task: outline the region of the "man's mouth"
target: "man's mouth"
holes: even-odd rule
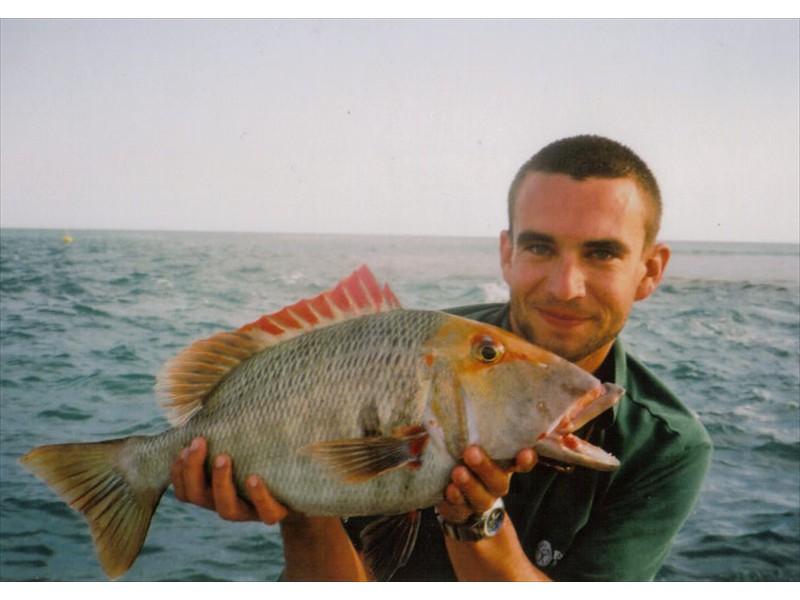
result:
[[[561,329],[567,329],[581,325],[589,321],[589,317],[571,312],[562,310],[541,308],[537,308],[538,313],[547,324],[553,327]]]

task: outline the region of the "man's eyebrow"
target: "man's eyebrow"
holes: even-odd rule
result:
[[[516,245],[519,246],[527,244],[539,242],[540,243],[555,243],[555,238],[549,235],[530,230],[523,230],[516,236]]]
[[[625,256],[630,253],[630,249],[626,243],[616,239],[601,239],[588,241],[583,244],[586,249],[595,251],[600,250],[605,251],[617,256]]]

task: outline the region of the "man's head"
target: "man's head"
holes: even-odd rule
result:
[[[660,214],[660,197],[655,180],[643,162],[624,146],[603,138],[583,136],[553,143],[525,164],[512,184],[509,199],[509,230],[501,233],[501,266],[510,290],[511,322],[514,332],[592,372],[602,362],[625,323],[634,303],[649,296],[659,284],[670,254],[667,246],[655,242]]]
[[[513,231],[514,206],[520,185],[527,174],[535,172],[566,175],[580,182],[589,178],[612,179],[630,178],[638,185],[649,203],[648,217],[646,221],[646,243],[651,244],[656,239],[660,226],[662,207],[660,190],[657,181],[645,162],[629,148],[611,139],[594,135],[580,135],[559,140],[547,145],[521,166],[511,184],[508,194],[508,207],[509,231]]]

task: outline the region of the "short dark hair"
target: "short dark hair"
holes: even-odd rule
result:
[[[645,162],[628,147],[605,137],[594,135],[579,135],[558,140],[544,147],[520,167],[509,188],[508,201],[509,232],[512,231],[516,197],[522,182],[527,174],[535,172],[567,175],[578,181],[593,177],[610,179],[623,178],[632,178],[650,201],[651,207],[645,226],[645,236],[646,244],[653,243],[659,231],[662,211],[661,195],[656,179]]]

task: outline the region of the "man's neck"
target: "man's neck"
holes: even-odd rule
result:
[[[576,362],[575,364],[593,375],[602,365],[608,356],[614,343],[614,340],[611,341],[587,357]]]

